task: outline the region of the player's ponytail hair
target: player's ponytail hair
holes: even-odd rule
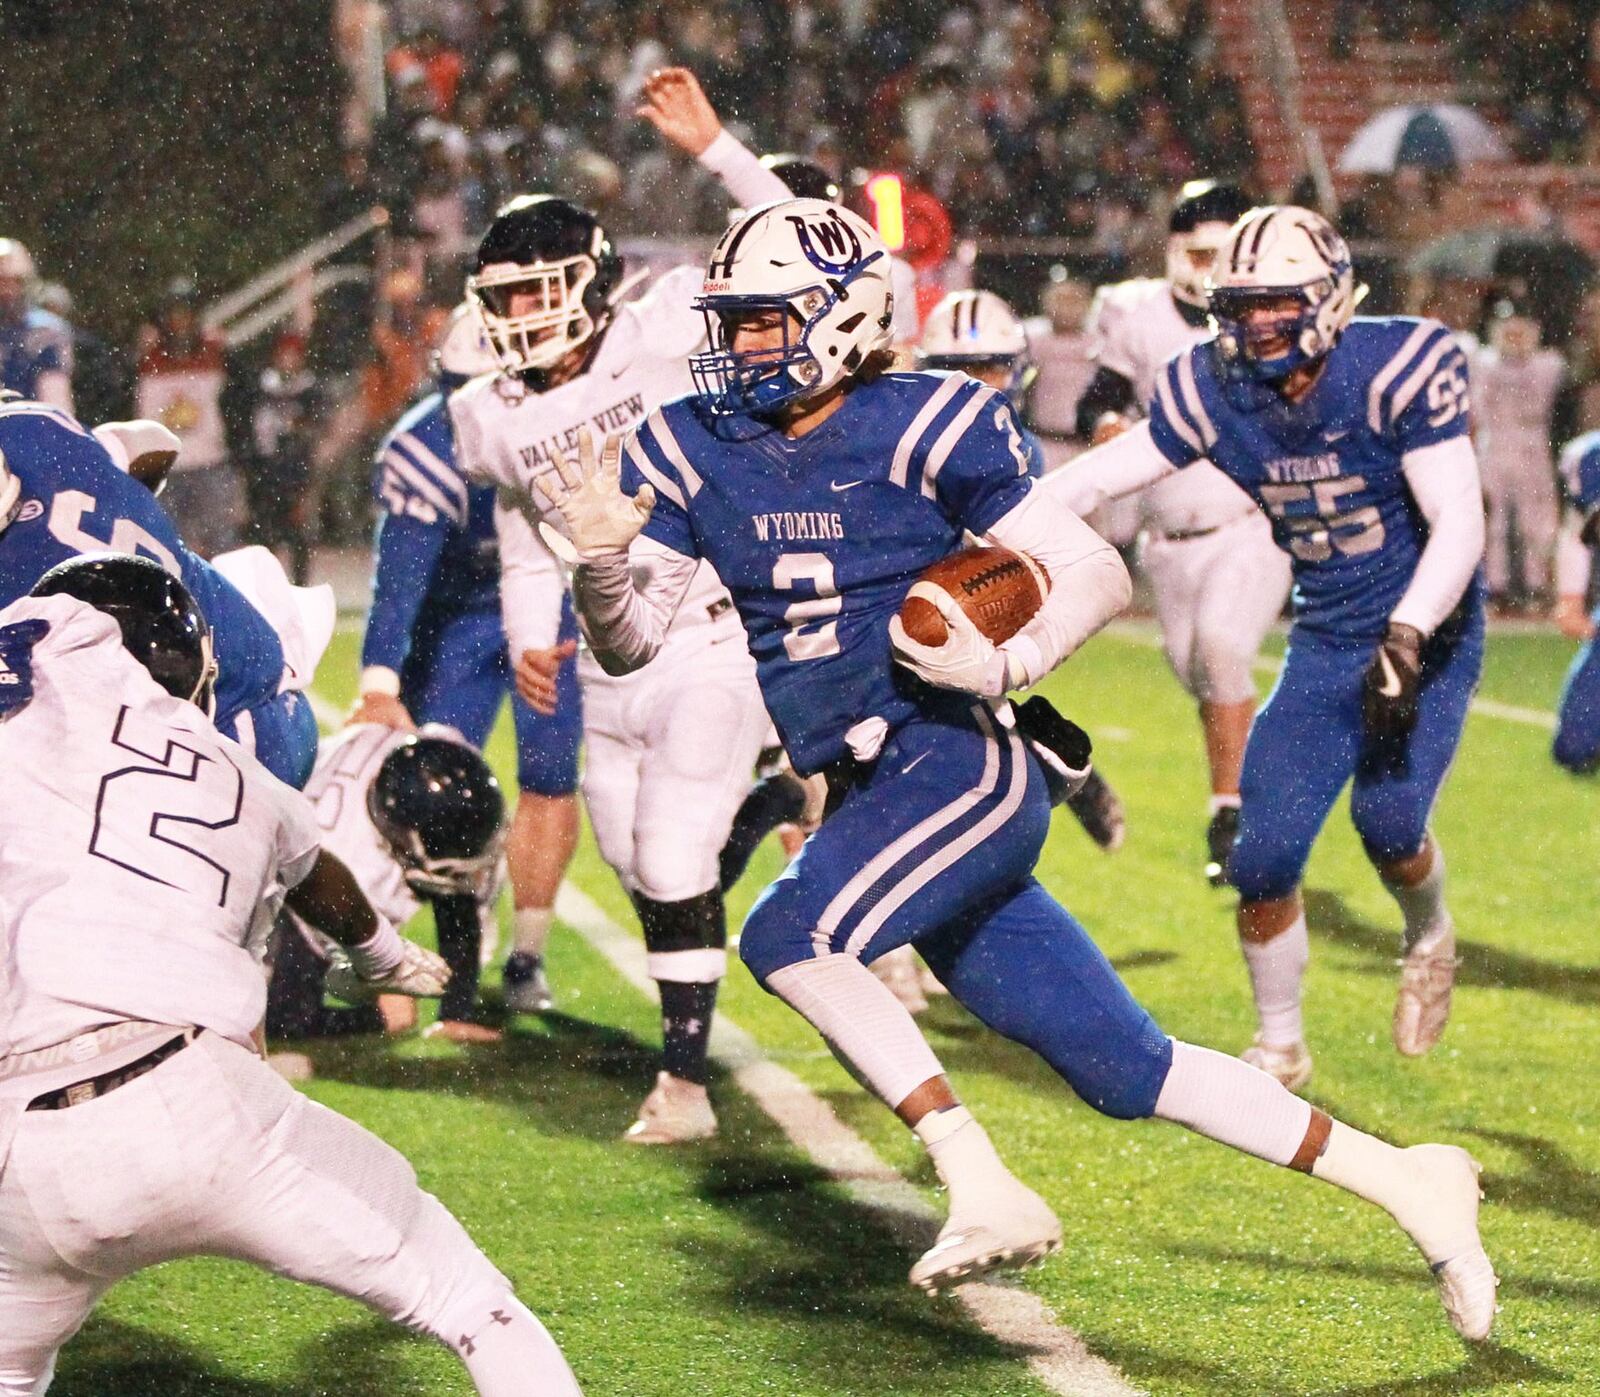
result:
[[[871,384],[896,367],[898,363],[898,357],[895,351],[889,348],[880,348],[870,352],[851,376],[851,385],[864,385]]]

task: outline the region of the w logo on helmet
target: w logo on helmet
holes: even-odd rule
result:
[[[861,244],[857,234],[836,210],[831,210],[823,220],[808,220],[804,215],[787,215],[788,220],[794,227],[802,252],[813,265],[826,274],[840,274],[850,269],[861,258]]]

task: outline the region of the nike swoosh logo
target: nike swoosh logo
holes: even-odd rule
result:
[[[924,752],[902,768],[901,775],[908,774],[932,753]]]
[[[830,482],[830,490],[834,492],[844,492],[866,482],[862,480],[855,480],[842,483],[836,481]]]
[[[1349,435],[1350,428],[1337,432],[1330,432],[1325,434],[1325,441],[1330,444],[1340,440]]]
[[[1401,695],[1402,685],[1399,676],[1386,652],[1380,648],[1378,657],[1384,678],[1378,689],[1379,694],[1386,698],[1395,698]]]

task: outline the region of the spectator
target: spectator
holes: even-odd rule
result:
[[[255,542],[288,554],[292,581],[306,586],[309,574],[309,538],[307,510],[310,493],[312,438],[320,387],[316,378],[307,368],[305,339],[292,331],[281,335],[274,344],[269,367],[261,374],[252,421],[253,456],[248,481],[250,528]]]
[[[240,482],[229,460],[221,403],[225,387],[224,347],[219,337],[201,328],[199,294],[193,282],[183,277],[171,282],[150,321],[141,327],[138,340],[135,414],[159,421],[179,437],[182,447],[162,500],[187,544],[207,558],[234,546],[243,513]]]
[[[1042,298],[1044,315],[1026,322],[1030,351],[1039,371],[1029,400],[1029,425],[1043,440],[1047,471],[1059,467],[1084,450],[1087,444],[1076,433],[1077,406],[1095,371],[1091,337],[1085,329],[1094,291],[1088,283],[1068,276],[1064,269],[1056,268]]]
[[[71,328],[64,320],[32,304],[37,277],[34,262],[26,246],[14,239],[0,237],[0,387],[72,412],[73,345]]]

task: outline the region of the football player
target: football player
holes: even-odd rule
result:
[[[1242,757],[1257,701],[1252,666],[1267,631],[1282,612],[1290,581],[1289,560],[1274,545],[1270,526],[1249,496],[1222,472],[1202,462],[1139,495],[1142,520],[1139,559],[1153,589],[1165,656],[1179,680],[1197,701],[1211,782],[1205,873],[1214,885],[1226,882],[1228,856],[1238,832]],[[1125,428],[1153,392],[1158,372],[1172,355],[1209,335],[1204,280],[1234,221],[1250,206],[1235,186],[1201,181],[1185,186],[1171,214],[1166,279],[1139,279],[1101,288],[1090,316],[1099,369],[1079,405],[1079,430],[1098,442]],[[1095,466],[1080,459],[1052,480],[1078,514],[1089,513],[1105,500]]]
[[[443,1206],[419,1188],[409,1162],[375,1136],[293,1091],[256,1054],[253,1037],[266,1003],[261,958],[274,911],[283,900],[308,912],[345,946],[353,971],[374,987],[437,994],[445,967],[374,914],[342,863],[322,850],[309,804],[209,725],[210,643],[206,621],[178,579],[147,559],[114,558],[70,561],[41,580],[39,593],[0,611],[0,652],[14,681],[1,688],[0,752],[9,796],[0,812],[0,943],[12,973],[0,987],[6,1052],[0,1107],[0,1395],[30,1397],[49,1387],[57,1354],[116,1280],[172,1258],[210,1253],[245,1260],[356,1299],[457,1353],[480,1394],[578,1393],[578,1387],[553,1340]]]
[[[716,990],[724,970],[726,931],[718,859],[768,726],[740,628],[723,585],[707,565],[675,622],[665,662],[654,675],[611,677],[587,655],[579,658],[586,753],[581,787],[601,853],[627,888],[637,909],[662,1003],[664,1067],[625,1139],[647,1145],[705,1139],[717,1126],[706,1090],[708,1042]],[[545,651],[555,643],[567,582],[558,562],[522,511],[538,512],[535,477],[571,447],[581,429],[624,430],[657,405],[691,387],[687,356],[704,344],[704,324],[690,306],[699,275],[690,267],[668,271],[643,298],[622,303],[623,262],[593,213],[558,197],[519,197],[501,210],[483,239],[468,286],[504,372],[475,379],[450,399],[459,462],[471,480],[497,487],[504,619],[514,655]],[[534,696],[536,679],[519,663],[518,686]]]
[[[20,598],[54,565],[80,554],[110,552],[151,557],[182,579],[212,622],[219,668],[215,694],[215,720],[220,731],[240,742],[279,778],[298,788],[308,779],[316,753],[317,723],[298,685],[308,681],[310,675],[291,675],[280,638],[265,618],[218,569],[189,550],[149,489],[121,469],[103,441],[63,411],[36,402],[0,396],[0,607]]]
[[[452,974],[429,1032],[461,1043],[488,1043],[500,1040],[499,1031],[475,1020],[483,918],[493,914],[503,840],[504,803],[498,782],[484,759],[451,728],[425,725],[417,735],[384,724],[352,724],[323,744],[306,794],[314,805],[324,845],[349,868],[374,908],[398,928],[406,925],[425,902],[432,908],[440,952]],[[410,1027],[415,1018],[398,1012],[410,1001],[384,1003],[381,1022],[372,1012],[323,1010],[324,939],[297,917],[292,920],[275,959],[267,1022],[270,1039],[320,1036],[328,1032]]]
[[[759,209],[733,225],[713,249],[701,297],[712,344],[693,361],[699,392],[654,411],[626,442],[580,440],[578,461],[552,461],[547,483],[576,553],[575,600],[595,656],[611,671],[649,670],[704,560],[713,562],[735,601],[773,720],[798,771],[827,771],[837,807],[755,907],[741,932],[740,953],[761,984],[807,1018],[846,1064],[922,1138],[951,1197],[950,1218],[910,1278],[928,1290],[1040,1257],[1060,1243],[1060,1226],[1044,1202],[1012,1176],[950,1085],[912,1018],[862,963],[912,941],[960,1002],[1000,1032],[1033,1048],[1093,1106],[1113,1116],[1169,1118],[1244,1150],[1332,1181],[1386,1207],[1425,1252],[1456,1328],[1481,1339],[1493,1321],[1494,1277],[1477,1235],[1478,1179],[1469,1155],[1446,1146],[1397,1149],[1329,1118],[1247,1063],[1167,1038],[1132,998],[1086,933],[1032,876],[1049,820],[1045,781],[1003,695],[1041,679],[1126,604],[1132,588],[1117,553],[1032,479],[1010,407],[999,393],[963,375],[891,372],[885,247],[869,225],[832,204],[802,199]],[[897,620],[909,581],[972,533],[1032,555],[1053,579],[1043,606],[1019,634],[995,647],[949,598],[940,607],[950,633],[939,648],[913,643]]]
[[[949,294],[933,308],[923,325],[915,361],[923,369],[963,371],[1005,395],[1019,419],[1024,415],[1027,397],[1037,373],[1025,325],[1006,302],[993,292],[966,290]],[[1111,852],[1121,847],[1126,835],[1123,802],[1096,768],[1065,803],[1099,847]],[[1037,477],[1046,473],[1046,452],[1039,438],[1018,420],[1018,428],[1029,464],[1029,473]]]
[[[524,650],[518,663],[552,685],[551,701],[538,710],[513,688],[502,618],[493,488],[471,483],[459,465],[446,398],[471,378],[499,367],[474,310],[464,303],[451,315],[435,360],[435,387],[406,412],[379,447],[373,490],[382,512],[376,536],[373,598],[362,648],[361,696],[350,720],[410,731],[418,724],[443,724],[481,749],[509,691],[517,740],[519,797],[505,847],[515,903],[516,946],[504,966],[506,1004],[518,1012],[544,1013],[554,1005],[544,966],[544,951],[557,890],[576,846],[580,824],[576,801],[582,713],[574,662],[577,631],[570,604],[564,604],[550,642]],[[483,1032],[452,1012],[449,1032]]]
[[[1590,614],[1587,605],[1593,550],[1600,542],[1600,431],[1590,431],[1570,441],[1561,454],[1560,470],[1572,517],[1572,526],[1562,533],[1560,556],[1560,580],[1557,619],[1564,634],[1583,642],[1568,671],[1561,698],[1552,755],[1561,766],[1581,775],[1600,769],[1600,658],[1594,642],[1600,611]]]
[[[1482,661],[1484,517],[1470,424],[1466,359],[1450,331],[1434,320],[1353,317],[1357,295],[1348,248],[1322,216],[1293,206],[1254,209],[1236,224],[1215,263],[1209,304],[1218,333],[1171,358],[1157,378],[1148,421],[1081,459],[1109,494],[1128,493],[1211,464],[1257,500],[1295,572],[1295,620],[1284,670],[1250,732],[1242,779],[1242,820],[1227,871],[1239,893],[1238,928],[1261,1027],[1245,1058],[1298,1089],[1313,1069],[1302,1028],[1301,983],[1309,956],[1299,885],[1313,842],[1340,792],[1353,777],[1352,817],[1365,849],[1404,917],[1402,972],[1391,1032],[1396,1048],[1406,1056],[1429,1052],[1448,1021],[1455,967],[1455,930],[1445,901],[1444,860],[1428,821],[1461,734]]]
[[[1541,347],[1541,324],[1527,308],[1510,299],[1498,301],[1491,309],[1488,342],[1471,355],[1470,368],[1473,387],[1475,426],[1487,514],[1486,577],[1491,599],[1509,599],[1511,545],[1514,536],[1521,560],[1523,592],[1547,603],[1560,513],[1552,451],[1552,415],[1565,378],[1565,360],[1558,350]]]

